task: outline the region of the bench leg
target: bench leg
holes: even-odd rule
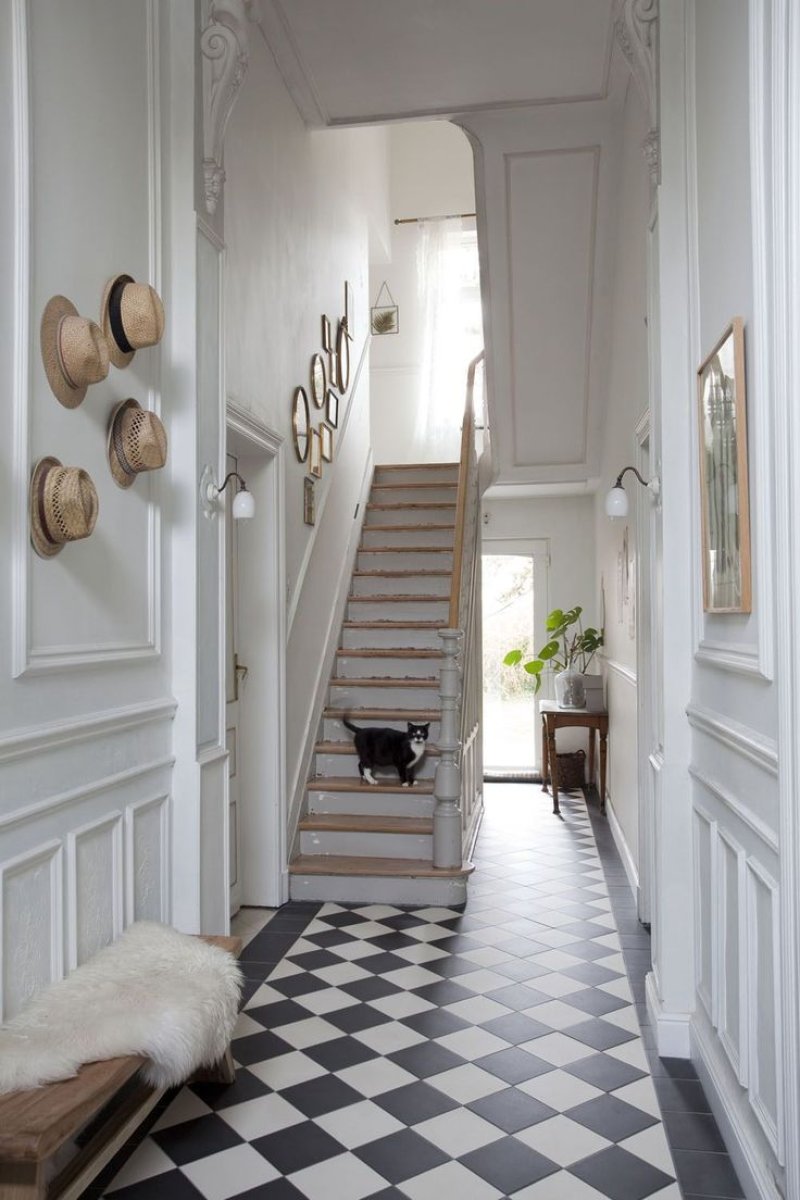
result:
[[[209,1067],[202,1068],[195,1073],[190,1082],[204,1082],[224,1084],[232,1084],[235,1080],[235,1068],[230,1045],[221,1059],[215,1064]]]
[[[0,1163],[0,1178],[4,1183],[0,1192],[5,1200],[44,1200],[47,1191],[44,1178],[43,1164],[34,1162],[16,1162],[14,1163]]]

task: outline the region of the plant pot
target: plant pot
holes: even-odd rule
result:
[[[604,712],[603,679],[602,675],[596,674],[584,675],[584,683],[586,699],[586,707],[589,712]]]
[[[575,709],[581,709],[585,707],[586,699],[585,687],[583,674],[574,668],[569,668],[556,674],[554,679],[556,696],[556,700],[560,708]]]

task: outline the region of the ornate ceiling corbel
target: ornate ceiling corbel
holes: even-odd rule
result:
[[[200,36],[202,63],[203,127],[203,159],[205,202],[208,213],[214,214],[224,185],[223,146],[226,127],[247,67],[248,57],[249,26],[255,0],[208,0],[207,19]]]
[[[648,163],[652,182],[658,184],[660,177],[658,60],[658,0],[617,0],[617,13],[614,26],[617,43],[626,59],[639,88],[648,112],[650,130],[643,144],[643,152]]]

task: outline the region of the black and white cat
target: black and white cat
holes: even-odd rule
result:
[[[406,787],[414,785],[413,769],[422,758],[429,731],[429,724],[407,722],[407,731],[381,727],[357,727],[344,717],[343,724],[354,733],[354,743],[359,759],[358,768],[363,783],[375,784],[379,782],[373,775],[374,767],[393,766],[397,769],[402,786]]]

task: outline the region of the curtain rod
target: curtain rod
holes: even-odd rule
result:
[[[395,225],[399,225],[413,223],[421,223],[427,221],[440,221],[460,219],[475,218],[477,214],[474,211],[469,213],[459,213],[425,217],[402,218],[393,220]]]

